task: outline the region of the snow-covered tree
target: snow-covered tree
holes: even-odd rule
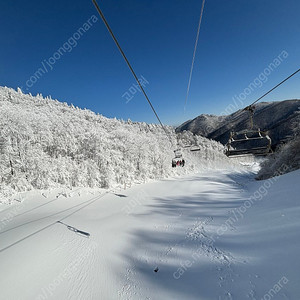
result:
[[[86,109],[80,109],[47,97],[27,95],[22,92],[0,87],[0,196],[8,196],[14,192],[28,190],[34,188],[42,189],[54,187],[72,187],[77,186],[110,188],[118,185],[122,186],[134,183],[176,175],[184,174],[205,168],[228,166],[233,164],[223,153],[223,145],[199,136],[195,136],[188,131],[177,135],[172,127],[166,127],[173,142],[172,146],[164,131],[159,125],[109,119]],[[197,143],[200,147],[200,151],[192,154],[187,148],[183,153],[187,163],[185,168],[171,168],[171,161],[174,154],[173,149],[177,143],[182,146]]]

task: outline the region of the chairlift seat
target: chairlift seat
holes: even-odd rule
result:
[[[272,143],[271,138],[265,133],[259,130],[255,131],[256,130],[251,130],[247,132],[246,131],[238,132],[232,132],[227,144],[226,145],[226,149],[224,152],[228,157],[237,156],[242,156],[240,155],[247,156],[247,155],[264,156],[269,154],[273,152],[271,148]],[[247,138],[238,138],[241,134],[245,136],[247,135]],[[248,136],[249,133],[252,136]]]
[[[183,158],[182,157],[181,149],[176,149],[175,151],[174,149],[175,159],[179,158]]]
[[[272,150],[268,147],[257,147],[259,148],[245,149],[238,149],[226,150],[225,153],[228,157],[244,155],[243,156],[249,155],[264,156],[265,156],[272,153]]]
[[[190,150],[191,152],[200,151],[200,147],[198,146],[192,146]]]

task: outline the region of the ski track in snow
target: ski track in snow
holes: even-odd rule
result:
[[[205,231],[205,226],[213,221],[213,217],[210,217],[202,221],[199,218],[193,225],[193,227],[187,230],[185,239],[174,244],[171,244],[162,251],[162,254],[156,259],[158,267],[161,263],[168,264],[168,256],[179,247],[186,247],[190,241],[197,242],[202,249],[201,254],[216,264],[215,269],[217,272],[217,276],[219,280],[220,293],[219,300],[231,300],[235,299],[233,295],[230,292],[232,284],[238,284],[239,275],[234,270],[234,263],[241,263],[229,253],[227,253],[219,248],[212,245],[208,242],[211,238]],[[128,268],[126,274],[126,283],[122,288],[122,292],[119,292],[120,299],[128,300],[133,298],[136,299],[152,299],[149,297],[144,298],[140,293],[140,289],[134,266],[133,268]],[[254,300],[255,299],[255,286],[249,279],[249,290],[247,293],[247,298]],[[169,224],[162,227],[167,231],[172,230],[173,226]],[[143,257],[135,263],[138,264],[143,258]],[[148,257],[147,252],[144,257]],[[250,274],[248,278],[252,278]]]
[[[239,274],[234,271],[234,265],[238,263],[242,263],[242,261],[236,258],[230,253],[225,252],[220,248],[214,245],[218,242],[210,242],[216,239],[212,236],[210,236],[207,232],[205,228],[210,225],[213,221],[213,217],[210,217],[203,220],[200,219],[195,222],[193,227],[187,231],[186,239],[191,241],[196,242],[200,245],[201,249],[201,254],[209,258],[208,259],[216,264],[217,277],[218,277],[220,292],[219,300],[231,300],[235,299],[233,294],[231,293],[232,285],[239,285]],[[246,292],[247,298],[255,300],[255,285],[249,280],[249,292]],[[253,275],[249,275],[250,278]],[[245,261],[243,263],[248,263]]]
[[[160,261],[161,262],[167,263],[167,256],[178,247],[186,247],[190,241],[196,242],[200,246],[202,255],[207,257],[208,259],[216,264],[217,276],[219,280],[220,293],[219,300],[234,300],[233,296],[230,292],[231,284],[238,284],[238,279],[239,275],[234,272],[234,264],[240,262],[236,259],[229,253],[226,252],[210,243],[212,238],[205,230],[205,226],[213,222],[213,217],[210,217],[204,220],[199,219],[194,223],[192,227],[187,230],[184,240],[174,245],[169,246],[165,251]],[[252,281],[248,281],[252,288],[248,294],[249,299],[256,299],[252,296],[256,292],[252,290],[256,287],[250,283]]]
[[[92,289],[89,288],[90,285],[94,287],[97,282],[94,277],[91,279],[89,275],[93,265],[95,265],[96,260],[95,257],[95,250],[92,249],[86,246],[84,239],[73,239],[73,243],[71,243],[73,249],[77,249],[72,254],[73,257],[76,257],[76,263],[78,263],[78,268],[72,274],[72,276],[68,283],[69,283],[68,294],[68,299],[93,299],[92,295]],[[95,273],[93,274],[98,274],[97,272]],[[90,280],[93,279],[93,281]]]
[[[208,217],[204,219],[198,218],[191,227],[187,229],[183,239],[166,247],[160,254],[157,254],[156,263],[157,269],[161,263],[168,264],[168,257],[172,252],[176,252],[177,248],[189,246],[188,245],[190,241],[195,242],[201,247],[201,254],[206,257],[211,261],[215,263],[215,270],[216,270],[219,283],[220,293],[219,300],[235,300],[234,296],[230,291],[233,285],[239,285],[239,274],[234,271],[234,263],[248,263],[237,259],[230,253],[228,253],[217,247],[213,244],[211,244],[212,237],[206,232],[205,227],[210,225],[213,221],[213,217]],[[139,291],[140,290],[136,272],[134,268],[128,268],[126,275],[126,284],[122,287],[122,291],[118,293],[121,299],[132,299],[132,297],[137,297],[137,299],[152,299],[149,297],[143,298]],[[179,211],[178,216],[174,216],[175,220],[173,223],[169,223],[162,225],[154,225],[154,229],[157,230],[167,232],[172,232],[177,222],[177,218],[182,216],[184,214]],[[241,193],[245,193],[245,185],[249,178],[246,179],[242,176],[235,175],[233,178],[233,184],[239,187]],[[246,293],[247,299],[255,300],[256,298],[255,284],[250,279],[248,283],[249,287]],[[142,257],[141,255],[140,262],[149,255],[146,251]],[[233,225],[231,230],[237,230]],[[136,260],[136,264],[139,265],[139,260]],[[249,279],[254,276],[249,274]]]

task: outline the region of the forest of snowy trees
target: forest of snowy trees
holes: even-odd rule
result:
[[[300,169],[300,125],[298,122],[294,124],[294,134],[293,138],[286,143],[282,145],[274,155],[270,156],[265,160],[261,164],[261,168],[257,176],[257,179],[261,180],[270,178],[278,175],[278,170],[281,170],[281,173],[286,173],[294,171]]]
[[[187,132],[176,135],[173,127],[167,127],[174,144],[188,145],[196,142],[202,149],[198,152],[193,153],[186,149],[183,153],[187,162],[185,168],[171,168],[171,161],[174,153],[169,141],[161,127],[154,124],[138,123],[106,118],[89,110],[83,109],[54,100],[48,97],[44,98],[40,95],[35,96],[24,94],[20,90],[16,91],[12,89],[0,87],[0,110],[1,114],[0,125],[0,197],[6,198],[16,192],[34,189],[44,189],[56,187],[66,187],[71,188],[76,186],[105,188],[155,179],[164,178],[174,175],[179,175],[207,168],[216,168],[229,167],[238,163],[229,160],[223,153],[223,146],[218,143]]]

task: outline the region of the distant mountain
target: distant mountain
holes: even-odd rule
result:
[[[293,130],[296,124],[300,124],[300,100],[284,100],[286,101],[266,102],[257,103],[254,115],[254,127],[268,132],[275,146],[293,136]],[[195,134],[203,136],[220,142],[223,144],[227,143],[231,130],[240,131],[250,127],[249,113],[240,110],[232,114],[225,116],[208,115],[204,114],[201,115],[192,120],[187,121],[178,127],[176,128],[176,132],[190,131]]]

